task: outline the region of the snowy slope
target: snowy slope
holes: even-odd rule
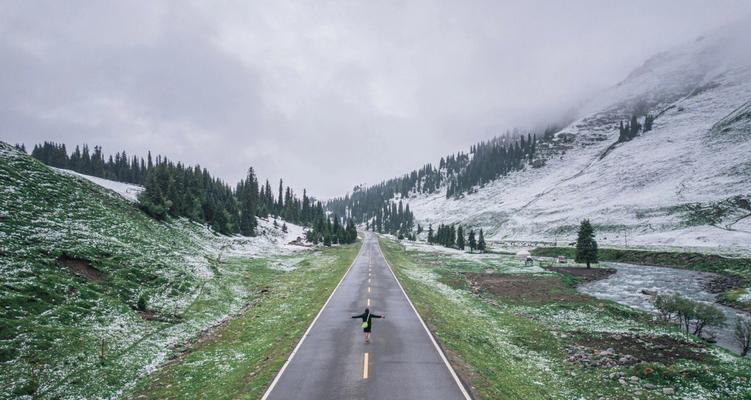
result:
[[[579,220],[589,218],[598,226],[600,243],[615,245],[675,246],[746,252],[751,251],[751,211],[743,207],[751,195],[751,43],[739,31],[750,31],[745,24],[736,24],[669,52],[658,55],[633,72],[622,82],[591,101],[584,107],[583,116],[558,134],[557,153],[542,168],[530,168],[504,177],[458,200],[445,198],[445,191],[427,196],[413,196],[408,201],[420,223],[461,223],[486,229],[492,240],[571,241]],[[615,145],[618,137],[617,122],[627,120],[632,112],[657,114],[653,129],[629,142]],[[699,207],[705,211],[691,214],[687,210]],[[712,217],[710,221],[702,221],[703,212]]]
[[[100,186],[113,191],[119,194],[123,197],[132,202],[137,202],[137,197],[144,189],[142,186],[133,184],[115,181],[83,174],[74,171],[52,167],[52,169],[58,172],[86,179]]]
[[[281,255],[305,249],[306,247],[291,243],[305,238],[304,227],[290,223],[286,223],[288,229],[286,233],[282,231],[283,220],[279,219],[277,228],[273,226],[273,220],[258,219],[258,236],[254,237],[235,236],[227,237],[214,235],[209,228],[204,226],[204,236],[214,238],[204,244],[205,250],[217,253],[222,249],[226,253],[233,256],[256,257],[265,257],[275,255]],[[137,202],[137,196],[144,190],[143,186],[104,179],[68,170],[51,167],[55,171],[64,174],[78,177],[89,181],[106,189],[113,191],[131,202]],[[203,273],[210,273],[206,269]]]

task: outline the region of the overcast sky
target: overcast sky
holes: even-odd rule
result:
[[[513,127],[529,127],[560,118],[588,96],[618,82],[648,57],[751,13],[751,1],[417,1],[278,1],[252,2],[66,1],[0,1],[0,140],[28,145],[48,140],[74,145],[83,142],[102,145],[106,154],[125,149],[130,154],[144,155],[147,149],[190,164],[199,164],[234,184],[251,164],[262,178],[283,179],[299,192],[305,187],[320,199],[343,194],[359,183],[374,183],[406,172]]]

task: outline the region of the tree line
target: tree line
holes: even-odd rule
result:
[[[527,135],[509,134],[473,145],[470,151],[471,157],[464,158],[464,162],[460,164],[458,168],[449,175],[446,192],[446,198],[455,197],[471,191],[476,186],[480,186],[506,175],[511,172],[523,169],[527,163],[532,163],[537,152],[540,140],[536,134],[528,133]]]
[[[277,193],[273,191],[268,179],[261,186],[253,168],[249,168],[246,177],[233,187],[210,174],[208,170],[199,166],[188,166],[159,155],[153,158],[150,151],[146,159],[128,156],[125,151],[105,157],[100,146],[94,146],[92,152],[87,144],[78,147],[69,155],[64,144],[46,142],[35,146],[31,155],[45,164],[111,180],[142,185],[145,189],[138,197],[140,207],[149,215],[160,220],[169,217],[183,217],[209,225],[214,231],[227,235],[236,234],[256,236],[257,218],[279,217],[288,222],[310,227],[308,236],[317,243],[353,243],[356,239],[356,229],[353,220],[326,216],[322,203],[307,195],[307,191],[300,197],[280,179]]]
[[[556,126],[552,126],[539,133],[529,133],[524,135],[517,131],[510,132],[489,141],[481,142],[471,146],[470,153],[459,152],[441,158],[437,166],[429,163],[400,177],[390,179],[371,186],[361,185],[354,187],[351,194],[329,200],[326,204],[327,210],[342,215],[350,215],[356,223],[365,223],[371,221],[386,207],[391,207],[392,202],[401,199],[405,199],[414,194],[439,192],[445,185],[447,198],[471,191],[475,185],[482,185],[510,172],[520,169],[525,165],[533,161],[538,153],[540,143],[551,141],[560,129]]]
[[[414,216],[407,203],[406,208],[401,200],[397,203],[392,201],[386,202],[374,212],[372,216],[365,221],[366,229],[382,233],[387,233],[392,234],[400,238],[408,237],[412,236],[412,231],[414,227]]]
[[[450,248],[455,248],[460,250],[464,250],[469,247],[470,252],[478,251],[482,252],[486,252],[486,243],[484,237],[483,229],[479,229],[479,236],[476,237],[474,229],[469,229],[468,234],[462,225],[455,226],[454,224],[448,225],[440,224],[435,232],[430,224],[428,228],[428,235],[427,239],[428,243],[441,245]]]
[[[146,160],[135,156],[131,157],[124,151],[105,157],[100,146],[94,146],[93,150],[87,145],[77,146],[69,155],[65,145],[46,141],[41,144],[35,145],[31,152],[31,156],[50,166],[70,170],[84,174],[116,181],[144,185],[146,177],[146,172],[154,166],[150,151]],[[20,145],[15,146],[25,152],[25,147]]]
[[[640,123],[636,115],[632,115],[629,121],[624,124],[622,120],[619,125],[619,137],[618,142],[624,142],[629,141],[639,135],[639,131],[645,133],[652,130],[653,124],[655,117],[648,113],[644,118],[643,124]]]

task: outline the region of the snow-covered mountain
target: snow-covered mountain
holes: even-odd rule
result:
[[[459,223],[485,229],[491,240],[514,240],[571,241],[580,220],[588,217],[598,228],[598,238],[603,244],[695,247],[747,252],[751,251],[751,42],[751,21],[743,21],[714,32],[678,48],[656,55],[631,73],[625,80],[591,100],[582,108],[581,117],[556,135],[554,149],[544,166],[511,173],[459,199],[446,199],[445,190],[429,195],[415,195],[406,200],[420,223]],[[656,116],[653,129],[625,143],[616,143],[619,136],[618,124],[634,114],[643,115],[650,113]]]

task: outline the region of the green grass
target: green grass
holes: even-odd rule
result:
[[[152,399],[177,398],[230,399],[254,399],[260,397],[288,355],[357,254],[360,245],[351,245],[338,248],[324,250],[320,256],[307,260],[294,271],[285,273],[262,268],[247,275],[254,288],[271,287],[241,315],[219,328],[171,364],[140,382],[130,397]],[[231,261],[241,269],[246,263],[242,260]]]
[[[305,251],[290,255],[279,255],[279,248],[262,238],[251,239],[216,235],[201,225],[184,220],[157,222],[119,195],[86,180],[59,173],[0,142],[0,360],[0,399],[33,398],[116,398],[164,361],[171,353],[190,345],[191,340],[223,319],[237,315],[249,304],[284,295],[299,276],[319,271],[322,280],[337,274],[339,264],[332,264],[340,252],[348,257],[354,250],[345,248],[323,252]],[[57,261],[62,255],[88,261],[102,275],[99,281],[75,274]],[[138,304],[142,297],[145,303],[146,314],[140,311]],[[214,259],[223,252],[225,261],[217,265]],[[294,290],[306,293],[309,289],[302,285]],[[330,281],[320,281],[321,291]],[[304,275],[317,283],[318,276]],[[244,259],[232,258],[232,254],[243,255]]]
[[[749,288],[744,288],[740,289],[732,290],[721,293],[719,297],[722,303],[738,309],[747,311],[751,313],[751,301],[744,300],[749,292]]]
[[[0,274],[4,282],[0,289],[0,373],[3,389],[0,399],[32,394],[53,397],[59,395],[104,396],[116,389],[132,370],[136,374],[155,351],[140,352],[145,346],[158,344],[150,339],[173,324],[157,321],[146,321],[135,311],[139,296],[147,298],[147,309],[160,320],[176,320],[187,309],[203,283],[197,269],[205,268],[207,261],[198,246],[214,238],[202,227],[187,222],[161,223],[154,221],[120,196],[87,181],[59,174],[32,158],[0,144]],[[88,260],[104,277],[100,282],[75,275],[56,261],[62,254]],[[108,364],[108,357],[120,354],[117,365]],[[105,358],[101,358],[103,341]]]
[[[519,273],[525,267],[512,257],[500,256],[493,262],[486,256],[456,257],[439,252],[406,250],[396,241],[381,239],[381,245],[385,255],[413,302],[463,378],[469,381],[478,399],[660,399],[667,398],[748,399],[751,392],[751,361],[737,357],[720,348],[705,345],[693,338],[681,339],[697,344],[706,358],[702,361],[681,359],[673,363],[638,364],[641,367],[589,368],[567,361],[569,347],[616,334],[646,337],[682,337],[673,327],[657,324],[645,313],[614,303],[595,299],[579,302],[552,302],[544,303],[508,302],[502,297],[483,291],[473,293],[462,273],[487,270],[489,264],[497,266],[494,271]],[[617,380],[610,377],[610,373],[624,373],[627,378],[644,375],[646,366],[652,368],[642,384],[622,386]],[[529,268],[529,276],[551,278],[559,275],[539,272]],[[573,290],[574,282],[562,278],[562,291]],[[673,388],[676,392],[675,397],[663,394],[662,388]],[[645,387],[646,383],[656,386],[650,390]]]

